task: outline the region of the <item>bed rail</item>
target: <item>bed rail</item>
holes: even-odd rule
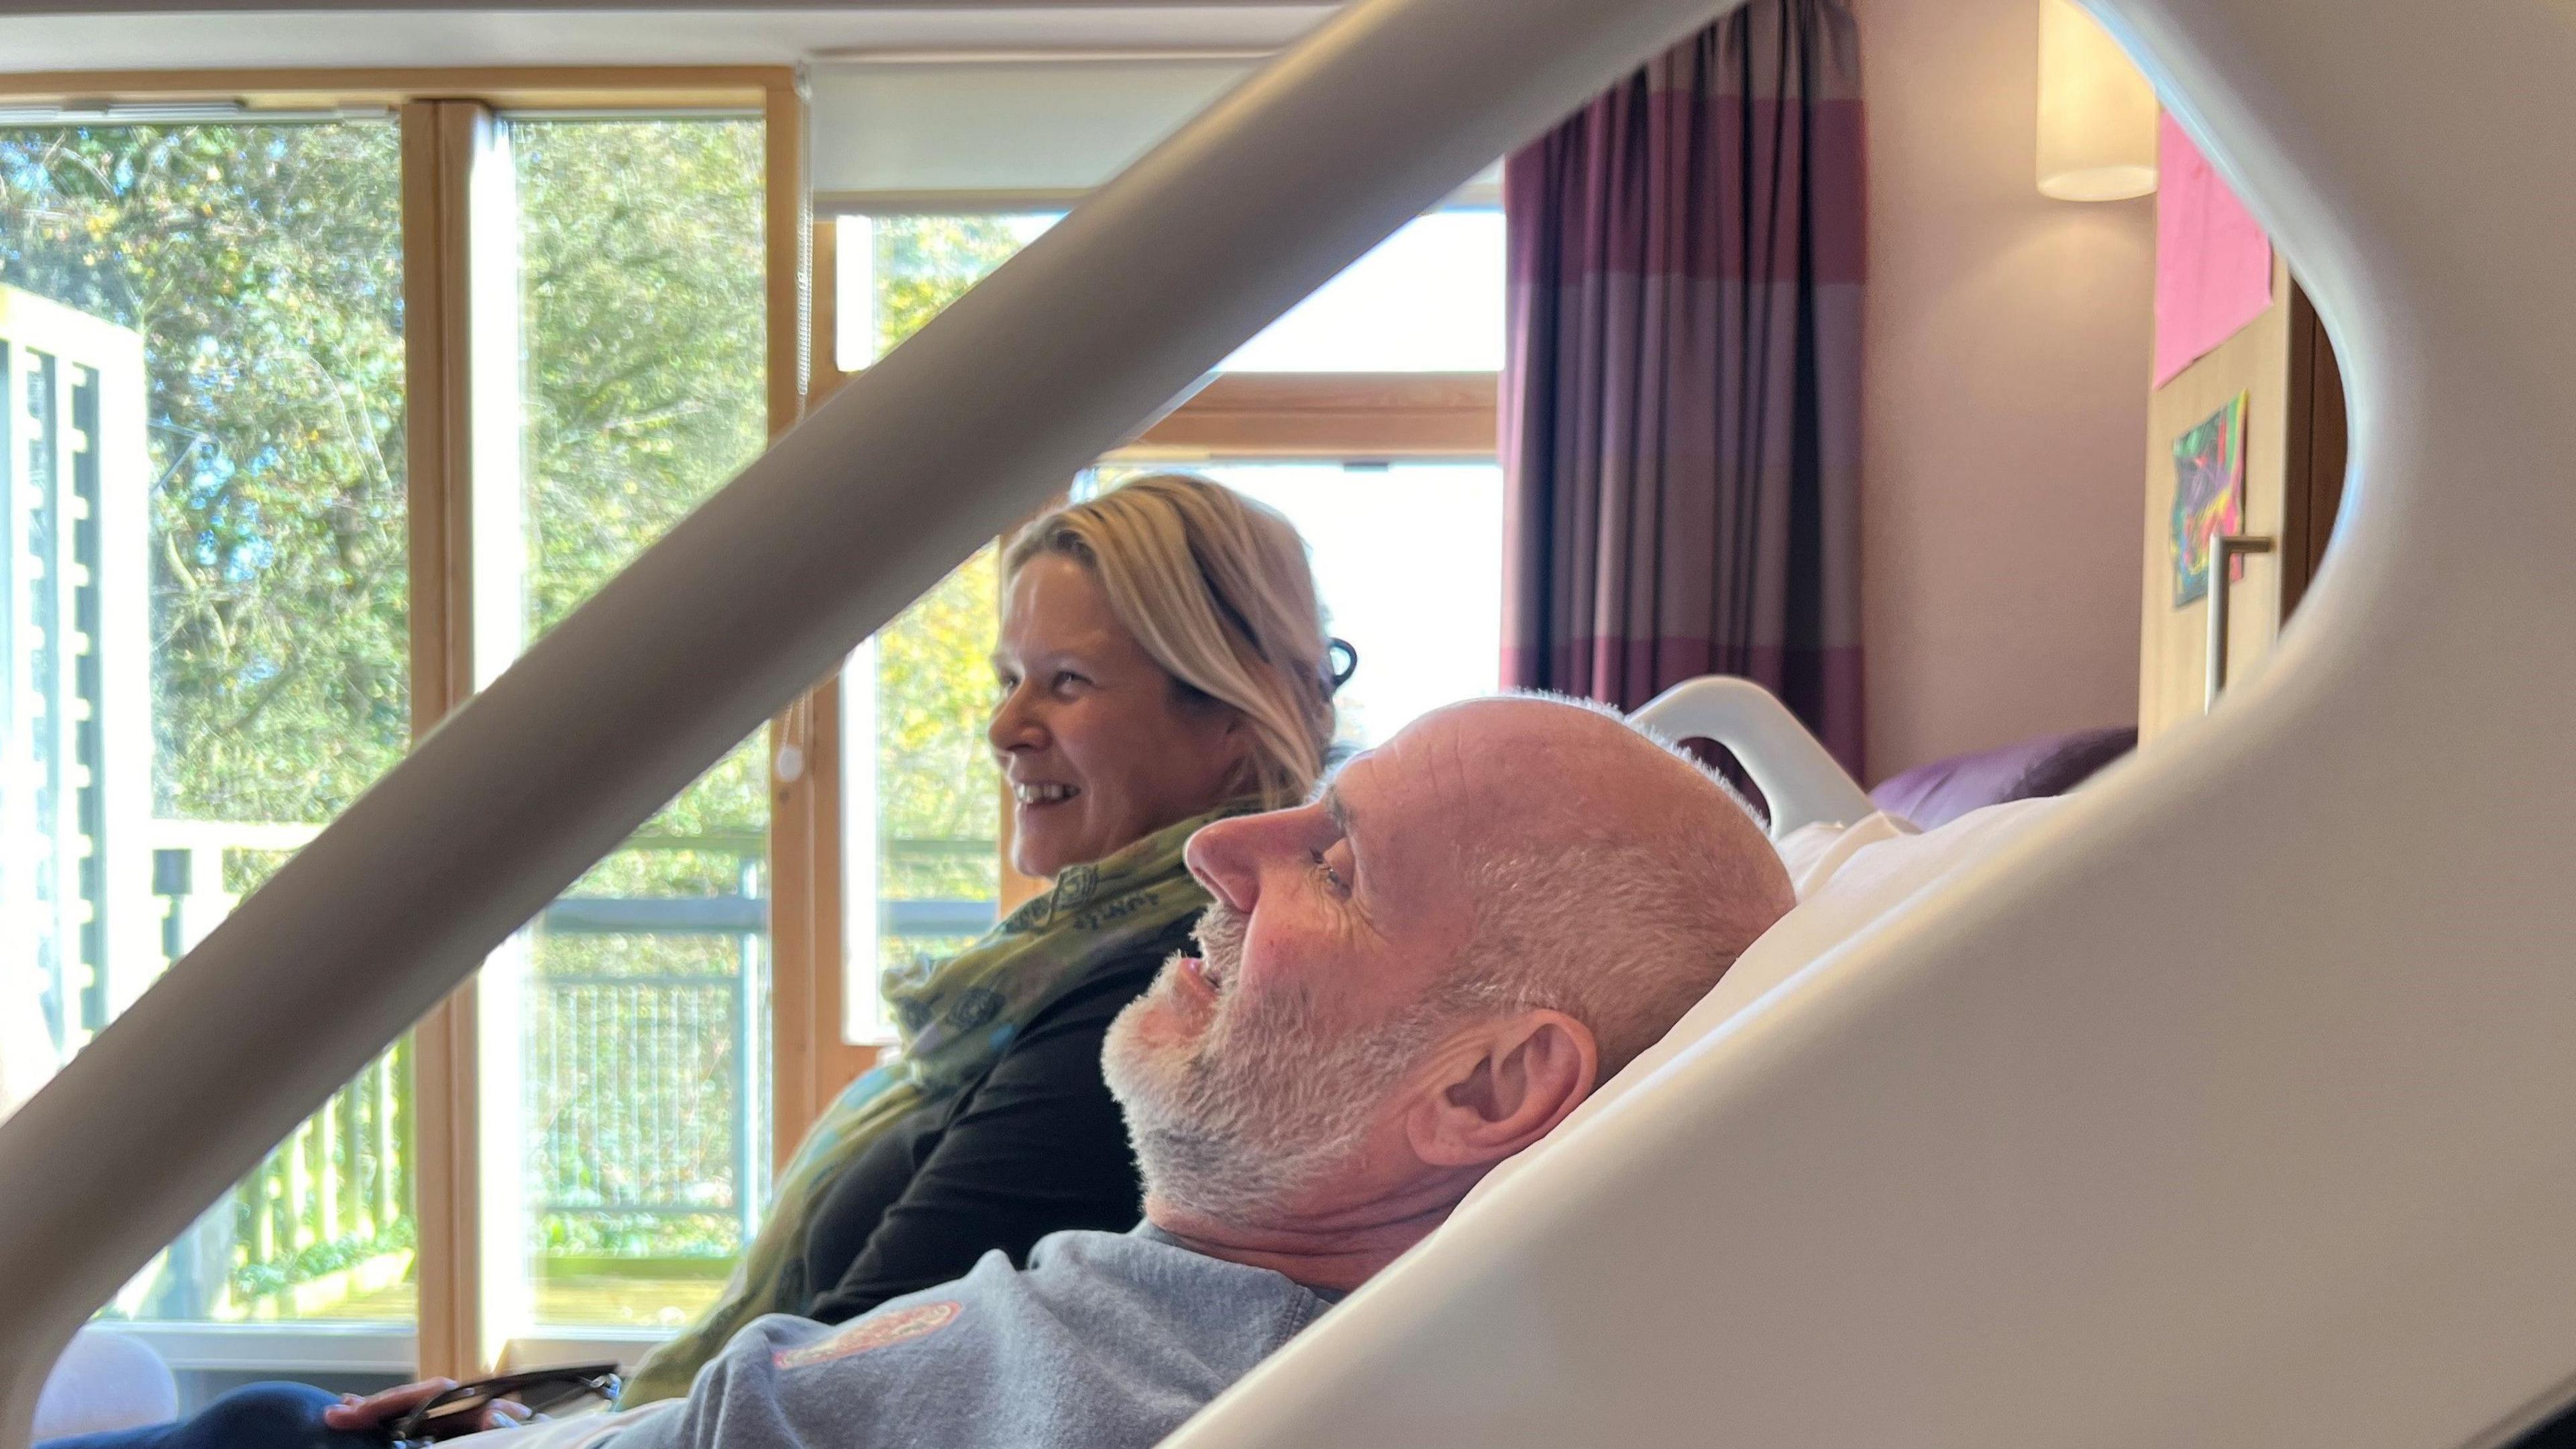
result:
[[[1710,738],[1733,754],[1762,794],[1769,811],[1769,833],[1775,841],[1808,824],[1850,824],[1876,811],[1870,797],[1784,704],[1758,683],[1734,676],[1708,675],[1684,681],[1666,690],[1633,713],[1631,719],[1670,740]]]
[[[950,568],[1204,374],[1251,334],[1483,165],[1721,7],[1699,0],[1361,0],[1201,116],[816,412],[437,730],[0,1128],[0,1449],[19,1449],[46,1369],[82,1319],[324,1098],[655,809]]]

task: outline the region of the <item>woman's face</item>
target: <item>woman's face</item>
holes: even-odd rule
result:
[[[1025,875],[1048,878],[1067,865],[1095,861],[1164,826],[1213,808],[1238,789],[1249,742],[1236,711],[1218,704],[1183,702],[1175,683],[1119,622],[1091,569],[1067,555],[1041,554],[1022,567],[1010,582],[994,664],[1001,695],[987,732],[1010,787],[1014,827],[1013,865]]]

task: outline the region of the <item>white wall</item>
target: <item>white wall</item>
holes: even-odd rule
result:
[[[1854,0],[1862,37],[1869,148],[1869,285],[1865,337],[1863,605],[1870,777],[1874,780],[1927,760],[2051,731],[2135,720],[2153,225],[2151,200],[2080,205],[2043,199],[2033,186],[2037,0]]]

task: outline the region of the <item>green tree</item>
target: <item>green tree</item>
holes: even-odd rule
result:
[[[1033,230],[1032,218],[991,214],[882,215],[868,220],[875,294],[876,343],[879,356],[897,346],[1019,250]]]
[[[0,131],[0,280],[137,330],[148,340],[157,809],[211,820],[327,820],[396,759],[407,741],[405,494],[398,143],[391,125],[66,127]]]
[[[758,454],[766,438],[762,135],[755,121],[547,121],[513,124],[511,138],[520,186],[530,635],[550,629]],[[721,837],[758,842],[768,823],[766,761],[756,743],[737,750],[657,815],[644,832],[655,837]],[[580,894],[679,895],[731,893],[740,858],[732,851],[655,850],[615,854],[575,887]],[[661,959],[676,951],[705,955],[705,944],[671,941],[642,954]]]

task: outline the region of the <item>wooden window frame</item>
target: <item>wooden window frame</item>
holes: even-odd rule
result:
[[[1479,373],[1229,373],[1214,377],[1187,401],[1108,457],[1118,462],[1262,460],[1488,460],[1496,455],[1498,373]]]
[[[0,75],[0,101],[61,105],[70,120],[107,106],[229,101],[241,108],[229,123],[389,113],[401,134],[413,735],[418,738],[471,695],[478,676],[474,656],[474,451],[470,173],[498,117],[505,114],[733,112],[760,118],[764,132],[766,422],[773,439],[801,418],[811,362],[807,113],[803,84],[790,67],[534,67],[35,72]],[[469,982],[416,1025],[415,1131],[418,1313],[414,1360],[419,1374],[469,1378],[504,1360],[507,1335],[529,1327],[493,1314],[493,1280],[521,1265],[487,1250],[474,982]],[[815,781],[779,782],[773,793],[772,1015],[778,1054],[814,1037],[813,1023],[790,1018],[813,1005],[817,971],[811,934],[798,932],[811,903],[790,894],[812,879],[808,809]]]

